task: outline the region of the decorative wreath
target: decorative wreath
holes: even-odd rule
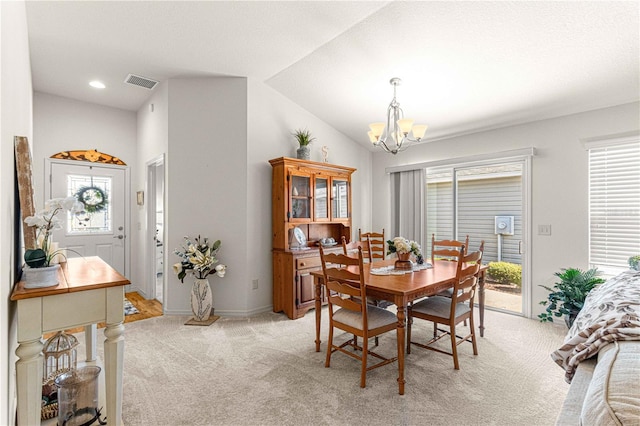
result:
[[[94,186],[83,186],[75,193],[75,198],[84,205],[84,208],[87,213],[93,213],[105,210],[107,203],[107,195],[101,188]]]

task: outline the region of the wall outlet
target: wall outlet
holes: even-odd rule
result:
[[[254,290],[258,289],[258,279],[254,279],[253,281],[252,279],[252,289]]]
[[[551,225],[538,225],[538,235],[551,235]]]

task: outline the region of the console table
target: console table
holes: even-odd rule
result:
[[[85,326],[87,361],[94,361],[96,353],[96,323],[105,322],[104,358],[106,397],[106,414],[109,424],[122,424],[122,379],[124,348],[124,286],[131,283],[99,257],[69,258],[59,269],[59,284],[52,287],[32,289],[25,289],[22,281],[15,286],[10,299],[17,302],[17,338],[19,346],[16,350],[17,421],[19,425],[40,425],[43,372],[43,333]]]

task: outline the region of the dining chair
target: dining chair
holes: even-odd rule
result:
[[[451,297],[447,297],[438,295],[424,299],[407,308],[407,353],[410,353],[412,344],[423,348],[453,356],[455,370],[459,370],[457,346],[466,341],[472,343],[474,355],[478,355],[473,312],[475,295],[483,252],[479,250],[465,255],[465,247],[463,244],[459,249],[456,277]],[[436,335],[424,344],[412,340],[412,324],[414,318],[423,319],[434,323],[437,331]],[[449,334],[451,341],[451,353],[434,346],[436,342]],[[469,333],[462,337],[456,334],[456,325],[467,320],[469,321]],[[437,324],[447,325],[449,330],[438,328]]]
[[[348,243],[346,241],[346,237],[342,235],[341,239],[343,250],[343,254],[348,255],[357,252],[358,247],[362,249],[363,257],[363,261],[367,261],[370,263],[373,261],[372,254],[369,249],[370,245],[368,235],[364,240],[358,241],[352,241]]]
[[[365,240],[368,236],[369,239],[370,251],[370,257],[375,260],[376,259],[386,259],[385,240],[385,232],[384,227],[381,233],[373,232],[362,232],[361,228],[358,231],[358,239],[361,241]]]
[[[393,362],[397,360],[397,351],[395,357],[387,358],[370,350],[368,346],[368,339],[396,329],[397,325],[397,316],[391,312],[363,302],[367,300],[363,268],[363,260],[362,247],[358,247],[358,253],[357,257],[348,256],[343,254],[329,253],[325,254],[320,246],[320,254],[328,302],[329,322],[329,331],[325,367],[329,369],[332,354],[338,351],[361,361],[360,387],[364,388],[366,384],[366,372]],[[351,334],[353,338],[339,345],[334,343],[334,329],[339,329]],[[368,367],[368,355],[381,360],[375,364]],[[362,346],[357,345],[357,337],[362,337]],[[351,347],[352,351],[346,348]]]
[[[432,265],[436,259],[443,260],[457,260],[459,249],[463,245],[467,251],[469,245],[469,237],[467,234],[465,241],[449,240],[435,240],[435,234],[432,234],[431,260]]]

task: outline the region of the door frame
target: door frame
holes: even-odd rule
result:
[[[147,279],[145,279],[146,287],[149,291],[144,293],[149,295],[150,299],[156,299],[156,283],[157,273],[155,252],[156,248],[154,237],[155,233],[156,213],[155,206],[157,205],[156,186],[158,181],[157,176],[157,167],[162,164],[165,171],[163,178],[165,182],[165,190],[163,190],[163,229],[162,240],[165,247],[163,247],[163,296],[162,307],[166,306],[167,288],[167,277],[166,222],[164,216],[166,213],[166,165],[165,154],[163,153],[146,162],[146,191],[147,195],[146,199],[146,218],[145,243],[147,255],[145,268]]]
[[[532,255],[531,251],[532,223],[532,159],[536,154],[536,147],[529,147],[499,152],[480,154],[472,156],[460,157],[395,166],[385,168],[385,174],[423,168],[460,165],[477,165],[488,164],[496,162],[517,161],[523,161],[522,186],[523,201],[522,206],[522,236],[523,240],[522,269],[522,317],[532,318],[533,307],[532,303]]]
[[[109,169],[115,169],[124,170],[124,222],[125,234],[124,248],[125,252],[124,259],[124,268],[123,275],[130,279],[131,277],[131,229],[131,199],[130,167],[127,164],[126,166],[102,163],[96,163],[85,161],[69,160],[45,158],[45,183],[43,195],[43,206],[46,199],[51,199],[52,183],[52,164],[59,164],[65,166],[76,166],[97,167]],[[131,285],[128,285],[125,291],[129,291]]]

